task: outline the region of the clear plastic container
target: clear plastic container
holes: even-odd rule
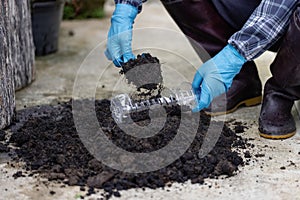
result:
[[[111,99],[111,104],[110,108],[113,117],[117,123],[126,123],[130,121],[130,113],[138,112],[150,109],[155,106],[159,106],[176,105],[184,106],[190,108],[186,111],[191,111],[196,105],[197,98],[192,90],[186,90],[176,89],[171,91],[169,95],[153,99],[145,100],[137,102],[132,101],[132,100],[128,94],[120,94]]]

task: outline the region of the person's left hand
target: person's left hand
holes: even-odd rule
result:
[[[246,61],[246,59],[241,55],[238,52],[232,45],[229,44],[221,50],[218,54],[206,62],[199,68],[194,76],[194,79],[192,85],[193,90],[197,97],[197,101],[198,105],[193,109],[193,112],[197,112],[203,109],[208,107],[214,98],[227,91],[231,85],[234,77],[238,74],[241,68]]]

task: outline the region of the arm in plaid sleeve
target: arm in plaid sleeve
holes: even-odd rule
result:
[[[139,12],[141,11],[142,7],[142,3],[146,2],[148,0],[115,0],[115,4],[128,4],[133,6],[137,8],[138,8]]]
[[[236,48],[239,52],[242,55],[248,60],[252,60],[260,55],[269,48],[284,34],[287,29],[290,17],[295,7],[296,7],[297,1],[293,0],[263,0],[260,4],[255,10],[245,24],[241,30],[237,32],[230,38],[228,42]]]

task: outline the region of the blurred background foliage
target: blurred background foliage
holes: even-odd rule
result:
[[[100,18],[104,17],[104,6],[105,0],[66,0],[65,7],[64,5],[64,10],[63,19],[69,19],[67,20],[74,19],[79,19],[96,18]]]

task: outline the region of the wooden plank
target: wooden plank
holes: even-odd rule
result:
[[[0,45],[0,129],[3,129],[11,123],[14,117],[15,111],[15,90],[26,86],[34,80],[34,50],[31,26],[31,21],[29,5],[29,0],[22,1],[16,0],[0,0],[0,36],[1,40]]]

